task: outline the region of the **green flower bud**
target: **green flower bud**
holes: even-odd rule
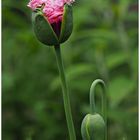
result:
[[[71,5],[67,5],[67,3],[64,7],[63,17],[61,22],[56,25],[54,24],[50,24],[46,17],[44,15],[41,11],[41,9],[36,9],[38,10],[34,11],[32,15],[33,29],[38,40],[44,44],[47,45],[51,46],[58,45],[66,41],[70,36],[72,32],[73,26],[73,22],[72,7]]]
[[[83,140],[105,140],[105,123],[101,115],[100,115],[96,113],[97,114],[91,115],[93,114],[87,114],[83,120],[82,122],[81,129],[82,136]]]

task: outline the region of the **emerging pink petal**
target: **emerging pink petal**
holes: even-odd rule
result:
[[[37,8],[41,7],[44,3],[45,6],[44,6],[42,11],[47,18],[50,23],[51,24],[56,23],[62,20],[63,13],[63,9],[65,4],[71,4],[76,0],[30,0],[29,4],[27,6],[31,8],[33,11]]]
[[[27,6],[29,7],[33,10],[35,10],[37,8],[42,6],[42,4],[46,1],[44,0],[30,0],[30,1]]]

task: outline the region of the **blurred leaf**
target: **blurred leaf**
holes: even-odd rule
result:
[[[11,74],[4,72],[2,76],[2,78],[3,90],[7,90],[11,88],[14,84],[14,79]]]
[[[112,80],[110,85],[109,86],[109,93],[108,95],[110,99],[110,103],[111,107],[115,107],[121,102],[134,90],[135,86],[134,82],[130,79],[127,78],[123,76],[119,77],[116,77],[118,78]]]
[[[120,66],[120,65],[125,63],[127,59],[127,54],[125,54],[122,52],[116,52],[118,53],[113,54],[115,53],[111,54],[110,53],[107,57],[107,61],[106,59],[107,63],[107,67],[110,69],[116,68],[116,67]]]

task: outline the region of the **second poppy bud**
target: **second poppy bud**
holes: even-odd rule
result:
[[[83,140],[104,140],[105,138],[105,123],[101,115],[100,115],[96,113],[97,114],[87,114],[83,120],[82,123],[81,128],[81,132]]]

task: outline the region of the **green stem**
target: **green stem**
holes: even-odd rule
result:
[[[66,117],[68,128],[70,140],[76,140],[76,137],[73,123],[71,111],[69,96],[69,94],[66,81],[65,74],[64,70],[63,63],[62,59],[61,54],[60,46],[58,45],[59,46],[55,46],[55,53],[58,66],[59,72],[60,75],[62,88],[63,92],[63,96],[64,106]]]
[[[104,118],[106,129],[105,136],[105,140],[107,140],[107,108],[106,110],[107,106],[107,102],[106,99],[107,101],[106,93],[106,89],[105,84],[103,80],[98,79],[94,81],[91,86],[90,91],[90,110],[91,114],[95,114],[96,113],[95,98],[95,89],[97,84],[100,84],[103,90],[101,98],[102,98],[102,113]]]

